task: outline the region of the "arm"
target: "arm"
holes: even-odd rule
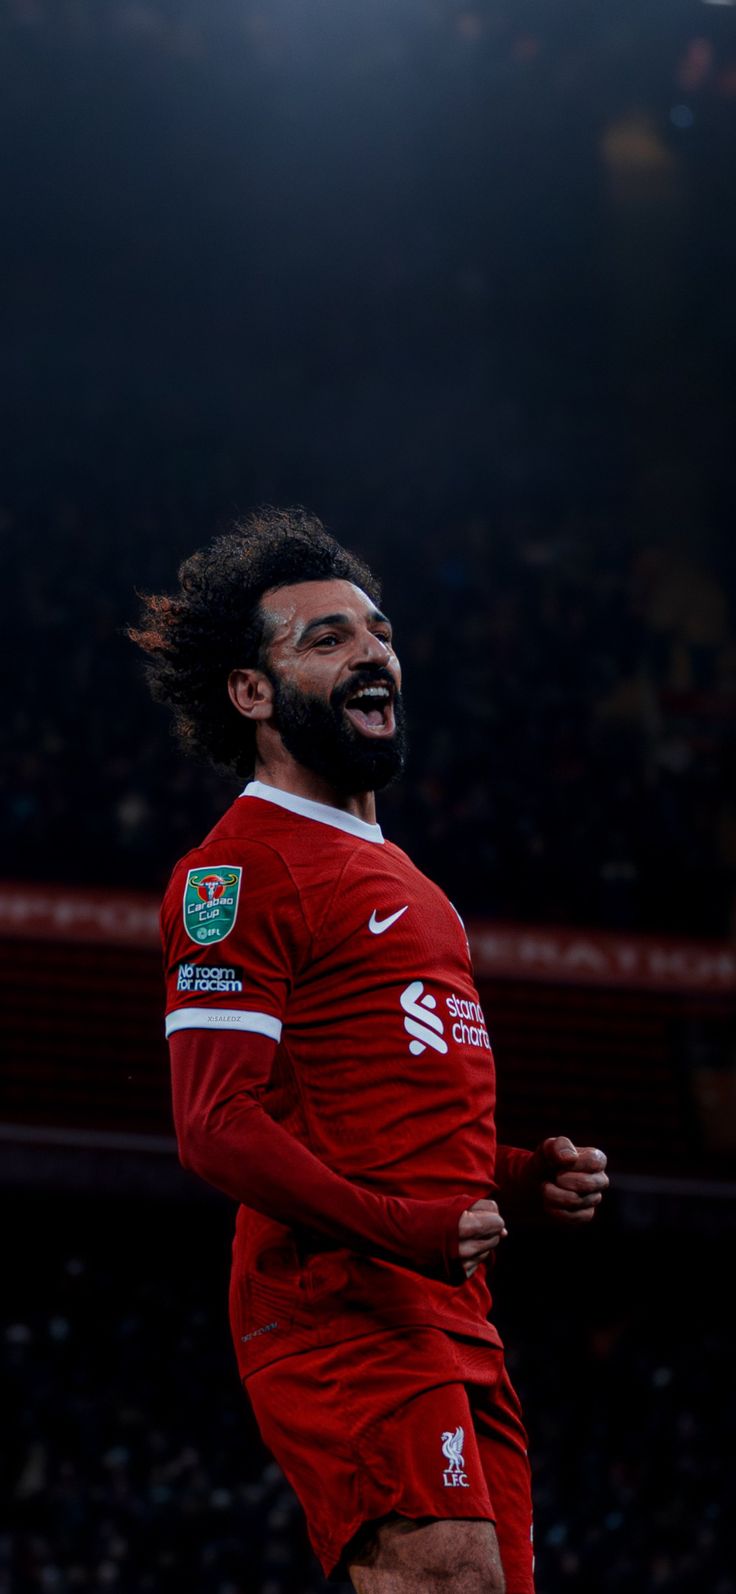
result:
[[[541,1209],[539,1181],[534,1161],[534,1153],[525,1149],[498,1144],[496,1150],[493,1190],[504,1212],[511,1221],[529,1221],[540,1215]]]
[[[311,1230],[343,1245],[373,1255],[385,1255],[403,1265],[461,1283],[459,1220],[473,1198],[463,1194],[450,1199],[422,1201],[378,1194],[359,1187],[331,1170],[264,1111],[260,1098],[269,1078],[276,1047],[274,1040],[254,1033],[181,1029],[170,1036],[174,1116],[181,1162],[230,1197],[282,1223]]]
[[[494,1185],[505,1200],[512,1199],[520,1186],[525,1188],[525,1176],[528,1177],[530,1165],[533,1160],[534,1153],[528,1150],[499,1144],[496,1149],[496,1157],[494,1177]]]

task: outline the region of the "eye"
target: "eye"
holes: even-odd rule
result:
[[[325,646],[330,647],[338,644],[339,639],[333,632],[319,637],[316,641],[316,646],[320,647]]]

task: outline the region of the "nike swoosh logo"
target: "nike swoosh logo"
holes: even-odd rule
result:
[[[408,909],[408,903],[390,916],[382,920],[378,920],[375,909],[370,918],[368,929],[375,935],[379,935],[391,927]]]

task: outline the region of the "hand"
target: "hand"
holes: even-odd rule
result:
[[[566,1136],[550,1137],[538,1147],[535,1155],[538,1164],[543,1208],[546,1215],[555,1221],[577,1226],[591,1221],[609,1183],[605,1170],[608,1159],[602,1151],[593,1147],[576,1148]]]
[[[495,1201],[482,1199],[478,1201],[469,1209],[463,1212],[459,1220],[459,1232],[460,1238],[459,1255],[466,1277],[470,1277],[480,1262],[486,1258],[503,1237],[507,1236],[507,1231]]]

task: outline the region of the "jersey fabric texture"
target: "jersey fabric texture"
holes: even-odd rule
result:
[[[457,1339],[435,1329],[418,1328],[386,1332],[288,1357],[253,1374],[245,1383],[261,1432],[299,1498],[306,1514],[312,1545],[328,1577],[338,1568],[347,1575],[348,1547],[361,1526],[393,1513],[412,1519],[483,1519],[495,1522],[507,1594],[533,1594],[532,1504],[527,1442],[518,1399],[509,1380],[501,1348]]]
[[[459,1213],[521,1174],[530,1154],[505,1147],[497,1167],[494,1063],[462,923],[446,896],[373,826],[329,807],[253,782],[200,846],[177,865],[164,898],[162,924],[167,980],[167,1035],[195,1031],[199,1050],[186,1057],[186,1090],[210,1092],[197,1118],[225,1122],[235,1103],[248,1098],[251,1142],[271,1130],[274,1164],[293,1146],[295,1159],[332,1180],[334,1221],[322,1226],[247,1184],[249,1144],[237,1151],[249,1200],[239,1208],[233,1253],[231,1320],[241,1376],[297,1351],[406,1325],[433,1327],[498,1346],[485,1265],[466,1280],[456,1259]],[[214,1166],[205,1176],[238,1194],[237,1172],[217,1181],[217,1133],[211,1133]],[[367,1217],[351,1215],[359,1199]]]

